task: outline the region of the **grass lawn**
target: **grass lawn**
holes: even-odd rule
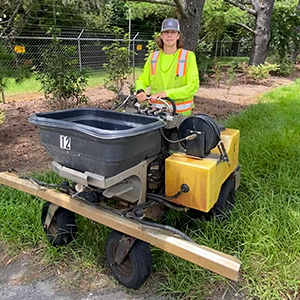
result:
[[[33,76],[29,78],[24,80],[20,83],[17,84],[13,79],[9,79],[7,86],[5,90],[5,95],[13,95],[21,93],[28,93],[39,92],[41,88],[41,85]]]
[[[223,66],[228,66],[233,62],[240,63],[247,62],[249,61],[249,57],[220,57],[222,58],[218,58],[219,63]]]
[[[31,77],[27,79],[26,79],[20,83],[16,84],[13,79],[9,80],[7,87],[5,90],[5,94],[8,95],[13,95],[23,93],[32,93],[41,91],[41,84],[36,80],[34,76]],[[106,75],[103,71],[100,71],[96,72],[92,72],[88,80],[88,87],[97,87],[103,85]],[[136,68],[135,71],[135,77],[137,80],[137,77],[141,74],[142,70],[141,68]]]
[[[28,93],[37,92],[41,91],[41,84],[36,80],[34,76],[33,76],[28,79],[26,79],[17,85],[12,78],[9,82],[5,91],[6,96],[7,95],[13,95],[21,93]],[[88,87],[96,87],[102,85],[104,82],[105,77],[105,73],[101,71],[97,72],[93,72],[88,80]]]
[[[14,81],[15,80],[10,80],[5,91],[6,95],[12,95],[22,93],[28,93],[37,92],[41,91],[41,84],[36,80],[34,76],[33,76],[28,79],[26,79],[17,85]],[[93,72],[88,80],[88,87],[96,87],[102,85],[104,81],[105,77],[105,76],[104,72]]]
[[[237,256],[242,262],[242,266],[239,285],[251,296],[263,300],[288,299],[299,299],[300,264],[300,135],[300,79],[292,85],[280,87],[264,95],[259,104],[253,105],[238,115],[229,117],[225,122],[228,127],[240,129],[240,164],[242,168],[241,186],[237,192],[235,206],[229,220],[225,223],[215,220],[208,222],[197,220],[192,222],[187,217],[171,212],[165,217],[168,224],[182,230],[199,243],[229,254]],[[44,249],[46,260],[57,263],[67,259],[79,262],[83,268],[93,268],[104,256],[103,244],[109,229],[78,216],[79,237],[68,247],[56,248],[48,246],[40,224],[41,200],[1,185],[0,190],[0,240],[14,250],[29,247],[39,247]],[[228,287],[232,284],[222,277],[156,248],[152,248],[154,271],[163,275],[166,281],[161,287],[161,293],[167,296],[190,299],[207,299],[208,290],[221,286]],[[57,176],[50,174],[38,174],[39,178],[49,182],[56,182]]]

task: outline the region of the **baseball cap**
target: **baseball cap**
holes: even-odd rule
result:
[[[180,26],[178,20],[174,19],[166,19],[162,22],[161,31],[161,32],[169,30],[174,30],[180,32]]]

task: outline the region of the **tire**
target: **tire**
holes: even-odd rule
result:
[[[215,216],[223,220],[227,220],[229,216],[229,214],[232,210],[234,205],[235,199],[235,187],[234,180],[230,179],[227,179],[223,184],[221,188],[219,196],[217,201],[209,213],[211,216]]]
[[[63,246],[68,244],[73,241],[76,236],[77,228],[76,230],[75,214],[72,212],[61,207],[59,207],[54,216],[49,227],[50,228],[45,228],[45,222],[47,214],[48,209],[51,203],[47,201],[43,206],[41,219],[45,234],[50,243],[54,246]]]
[[[150,251],[148,244],[140,240],[136,240],[122,263],[118,266],[115,262],[116,251],[119,241],[123,234],[117,231],[113,231],[107,238],[105,246],[105,252],[107,261],[110,269],[113,275],[119,283],[127,288],[136,289],[140,287],[148,278],[152,271],[152,259]]]

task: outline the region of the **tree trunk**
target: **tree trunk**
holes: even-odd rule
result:
[[[249,64],[257,66],[264,63],[267,56],[271,32],[270,31],[271,18],[273,10],[275,0],[264,0],[263,2],[252,0],[252,2],[256,2],[255,6],[255,10],[257,14],[256,17],[256,26],[254,38],[252,42],[252,45]]]
[[[188,16],[185,18],[180,18],[181,31],[184,37],[184,48],[193,51],[197,50],[196,49],[200,30],[201,26],[201,22],[203,9],[205,2],[205,0],[186,0],[185,10]]]

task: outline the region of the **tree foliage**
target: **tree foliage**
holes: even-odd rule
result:
[[[271,26],[272,36],[272,41],[271,39],[272,46],[276,51],[279,56],[279,58],[283,60],[287,58],[292,59],[295,44],[299,44],[300,40],[300,35],[297,31],[297,27],[300,26],[300,11],[296,9],[296,2],[292,3],[285,1],[282,1],[275,3]]]
[[[238,8],[231,5],[228,5],[221,0],[207,0],[205,6],[204,5],[203,17],[202,36],[205,36],[206,41],[213,41],[220,40],[226,35],[231,35],[233,39],[239,39],[245,35],[244,31],[238,24],[243,23],[250,24],[252,20],[248,13]]]
[[[14,79],[16,83],[20,83],[23,79],[30,77],[30,73],[27,67],[23,65],[18,66],[17,53],[13,52],[9,44],[5,45],[4,43],[0,43],[0,90],[2,97],[3,104],[5,101],[4,92],[8,82],[10,79]]]
[[[87,84],[87,80],[89,75],[86,69],[79,70],[77,66],[78,62],[76,58],[76,47],[63,46],[58,38],[54,36],[50,45],[44,51],[42,55],[42,62],[40,67],[41,68],[35,71],[36,79],[40,81],[46,98],[55,104],[59,109],[63,109],[76,106],[81,103],[86,103],[88,99],[84,94],[84,88]]]
[[[0,38],[3,37],[9,38],[15,35],[25,26],[29,16],[32,5],[34,0],[25,0],[21,1],[17,0],[0,0]]]
[[[108,59],[108,63],[104,65],[104,69],[108,75],[104,83],[106,88],[116,93],[118,96],[124,94],[124,88],[127,82],[128,77],[132,72],[130,65],[130,60],[132,53],[129,49],[129,39],[128,34],[124,35],[123,31],[119,28],[115,28],[114,30],[117,40],[109,46],[103,47],[103,49]],[[122,42],[121,44],[120,38],[122,38]]]

